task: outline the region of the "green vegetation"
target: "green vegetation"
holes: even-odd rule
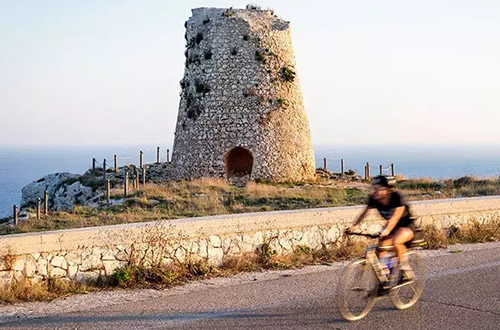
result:
[[[259,62],[265,63],[266,62],[263,51],[257,50],[255,52],[255,59]]]
[[[474,197],[496,195],[500,195],[500,179],[480,179],[468,176],[462,177],[463,178],[441,180],[435,181],[431,179],[398,179],[398,188],[402,190],[406,197],[410,200],[435,199],[447,198],[470,197]]]
[[[227,17],[232,17],[236,15],[234,14],[236,14],[232,8],[231,6],[229,9],[228,9],[223,12],[222,16]]]
[[[289,82],[293,82],[296,76],[296,72],[291,68],[287,66],[285,66],[281,68],[280,73],[281,78],[285,81]]]

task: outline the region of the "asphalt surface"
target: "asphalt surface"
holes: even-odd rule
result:
[[[12,315],[1,320],[0,328],[11,329],[230,329],[500,329],[500,243],[481,245],[455,246],[452,253],[448,251],[424,251],[427,273],[426,287],[423,296],[417,305],[405,311],[396,310],[389,299],[379,301],[365,319],[352,323],[343,320],[336,308],[337,303],[335,293],[337,282],[345,264],[338,264],[316,268],[311,272],[277,272],[272,277],[257,274],[233,285],[229,284],[183,292],[166,296],[137,299],[96,307],[91,302],[77,311],[69,312],[59,311],[39,316]]]

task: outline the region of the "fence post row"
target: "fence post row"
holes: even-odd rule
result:
[[[18,209],[17,205],[14,205],[13,208],[14,224],[16,227],[18,224]]]

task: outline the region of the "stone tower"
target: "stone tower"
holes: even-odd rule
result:
[[[296,74],[295,62],[291,39],[289,23],[275,16],[272,11],[256,8],[236,9],[198,8],[192,10],[192,16],[185,24],[186,30],[185,73],[180,85],[182,89],[174,142],[172,160],[175,178],[218,177],[240,177],[276,181],[302,181],[316,178],[315,166],[308,120],[304,108],[299,80]]]

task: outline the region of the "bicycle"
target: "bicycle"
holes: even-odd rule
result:
[[[371,239],[371,243],[365,250],[364,257],[351,263],[346,269],[338,284],[337,291],[340,312],[346,320],[355,321],[362,319],[369,313],[377,301],[389,296],[396,308],[401,310],[409,308],[417,302],[422,294],[425,284],[423,260],[417,251],[427,244],[424,239],[419,237],[420,233],[416,233],[414,239],[406,244],[408,250],[407,255],[414,274],[413,280],[406,282],[401,282],[402,276],[398,263],[388,275],[388,269],[383,267],[377,255],[376,251],[386,251],[394,256],[394,246],[379,246],[380,234],[371,234],[350,232],[346,231],[346,235],[354,235],[367,237]],[[350,300],[351,294],[360,299],[359,304]],[[384,283],[389,284],[387,288]]]

